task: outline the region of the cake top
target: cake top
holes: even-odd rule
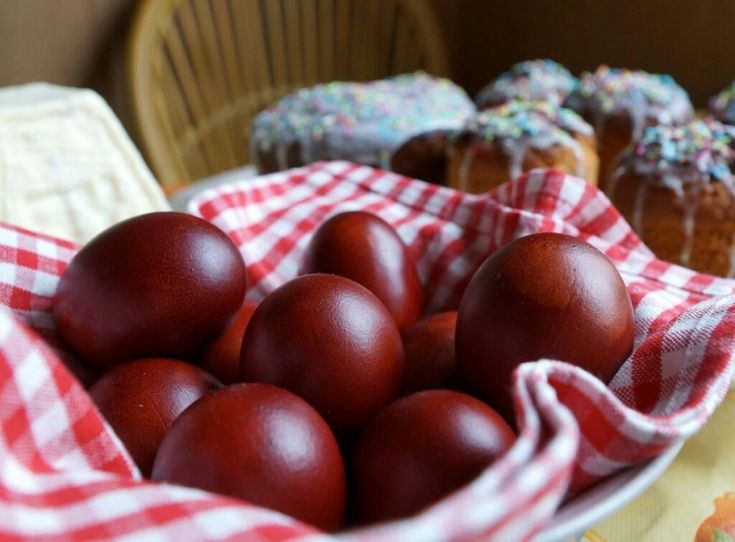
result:
[[[621,159],[622,169],[630,168],[643,175],[657,174],[661,176],[664,182],[674,179],[678,183],[691,180],[691,173],[696,173],[695,178],[704,178],[710,180],[717,180],[732,185],[734,176],[731,168],[735,162],[735,127],[726,126],[716,121],[696,120],[684,125],[672,126],[660,125],[646,128],[641,138],[627,150]]]
[[[586,72],[581,76],[579,88],[566,100],[568,105],[578,111],[587,111],[594,117],[605,117],[623,112],[628,114],[633,121],[635,134],[639,136],[644,126],[643,121],[649,119],[658,124],[670,124],[689,120],[693,115],[693,109],[688,95],[685,90],[678,85],[671,76],[664,74],[653,74],[642,71],[612,68],[602,65],[594,73]]]
[[[514,140],[546,136],[552,136],[566,140],[570,138],[570,134],[593,135],[592,127],[587,123],[576,113],[569,109],[556,106],[548,102],[513,100],[499,106],[481,111],[469,119],[464,128],[465,132],[475,133],[488,142],[500,139],[510,139]]]
[[[710,112],[720,121],[729,124],[735,124],[735,80],[729,86],[710,99],[709,106]]]
[[[366,83],[333,82],[299,90],[288,95],[255,117],[252,124],[252,140],[263,148],[297,142],[302,143],[302,152],[316,143],[327,150],[328,157],[350,159],[361,163],[380,164],[385,162],[387,154],[409,137],[418,133],[438,129],[458,129],[475,110],[474,105],[463,90],[447,79],[435,78],[420,71]]]
[[[520,62],[516,64],[482,89],[478,94],[476,101],[479,107],[497,105],[511,99],[532,100],[546,100],[558,105],[577,87],[578,81],[567,69],[560,64],[550,59],[539,59]]]

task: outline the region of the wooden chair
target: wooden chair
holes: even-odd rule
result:
[[[139,6],[129,44],[128,79],[134,114],[143,149],[159,180],[167,190],[248,162],[249,119],[282,96],[298,88],[335,80],[365,81],[420,69],[436,75],[447,75],[447,60],[443,39],[435,17],[426,0],[146,0]]]

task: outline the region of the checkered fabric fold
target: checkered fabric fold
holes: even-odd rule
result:
[[[189,211],[213,222],[229,234],[238,245],[248,265],[249,297],[256,301],[296,275],[305,246],[320,222],[335,212],[353,209],[370,210],[392,224],[416,259],[428,299],[427,312],[456,308],[472,273],[493,250],[516,237],[539,231],[563,232],[583,238],[607,254],[620,271],[632,296],[636,320],[636,349],[608,388],[584,371],[551,359],[522,365],[513,376],[520,434],[513,448],[472,483],[412,518],[332,535],[323,535],[285,516],[244,503],[194,490],[145,482],[67,367],[85,377],[56,334],[49,307],[59,277],[76,249],[75,245],[0,224],[0,306],[0,341],[0,538],[79,539],[121,538],[152,539],[232,539],[252,541],[370,541],[529,540],[544,527],[568,491],[577,492],[624,467],[650,458],[697,431],[722,399],[735,369],[735,282],[700,274],[656,260],[601,193],[581,180],[548,170],[537,170],[482,196],[467,195],[368,167],[332,161],[203,191],[190,203]]]

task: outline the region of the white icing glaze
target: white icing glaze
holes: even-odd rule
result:
[[[522,168],[523,160],[531,145],[527,140],[521,140],[514,142],[510,142],[507,140],[503,140],[502,145],[504,152],[509,159],[507,174],[509,179],[514,179],[520,176],[523,170]]]
[[[255,142],[254,138],[250,137],[249,140],[249,151],[250,161],[257,170],[261,170],[260,156],[258,147]]]
[[[733,81],[724,89],[719,93],[711,98],[709,102],[709,109],[716,119],[727,124],[735,124],[735,81]]]
[[[608,197],[612,202],[614,199],[615,193],[619,179],[625,171],[624,167],[618,165],[614,171],[612,175],[607,188],[607,193]]]
[[[479,112],[467,121],[462,133],[472,135],[467,149],[484,142],[488,144],[496,144],[508,159],[508,178],[515,178],[523,173],[523,162],[529,150],[544,150],[559,145],[569,149],[574,154],[576,162],[575,174],[584,176],[585,169],[584,156],[580,143],[572,134],[592,135],[592,128],[577,115],[570,110],[555,108],[546,103],[513,101],[498,107]],[[460,186],[467,187],[472,160],[464,157],[459,175]]]
[[[256,116],[252,123],[251,138],[257,148],[264,152],[273,152],[279,167],[284,168],[287,164],[288,149],[294,144],[299,144],[301,162],[308,163],[322,159],[343,159],[375,166],[386,165],[391,152],[409,138],[419,133],[440,129],[457,130],[474,111],[474,105],[463,90],[445,79],[438,79],[418,72],[367,83],[336,82],[300,90],[285,97],[272,107]]]
[[[677,198],[683,205],[683,222],[684,242],[681,255],[681,262],[686,265],[690,262],[694,238],[696,216],[699,209],[702,183],[693,182],[689,183],[691,188],[685,192],[676,192]],[[679,190],[684,189],[679,183]],[[665,184],[670,181],[664,180]]]
[[[546,100],[556,105],[560,105],[563,100],[577,87],[577,80],[568,70],[556,62],[547,59],[520,62],[512,66],[509,70],[481,89],[477,96],[476,101],[480,106],[484,104],[499,104],[511,99],[532,100]]]
[[[458,180],[459,184],[458,189],[465,192],[469,192],[469,176],[477,151],[476,146],[470,145],[466,150],[462,158],[458,171]]]
[[[616,69],[602,66],[593,73],[586,72],[581,77],[579,89],[570,95],[565,104],[580,112],[587,112],[593,122],[598,138],[603,139],[606,121],[609,117],[623,113],[630,119],[632,127],[632,139],[637,139],[649,124],[666,125],[688,121],[694,117],[693,107],[686,92],[669,76],[644,72]]]
[[[279,168],[283,170],[288,168],[287,155],[287,151],[288,147],[284,144],[279,144],[275,146],[275,151],[276,161]]]
[[[642,227],[642,214],[645,207],[645,198],[648,186],[647,182],[641,182],[637,187],[632,217],[632,228],[641,236],[643,232]]]
[[[682,211],[682,228],[684,239],[680,255],[681,264],[690,263],[693,248],[697,216],[704,186],[710,182],[719,182],[726,186],[735,204],[735,175],[729,170],[735,156],[732,146],[734,141],[731,132],[717,122],[694,121],[685,126],[673,127],[662,126],[648,129],[638,143],[628,148],[615,171],[610,185],[610,198],[613,199],[619,179],[628,171],[633,171],[640,180],[637,187],[632,212],[632,228],[642,236],[642,222],[645,211],[647,191],[650,186],[656,184],[666,188],[673,194]],[[729,275],[735,272],[735,249],[731,245]]]

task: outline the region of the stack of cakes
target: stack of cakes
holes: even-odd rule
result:
[[[297,91],[254,118],[251,134],[251,156],[261,172],[271,172],[319,160],[342,159],[390,169],[404,175],[474,193],[485,192],[535,167],[553,168],[583,178],[605,191],[657,256],[707,272],[729,276],[735,274],[735,201],[731,168],[735,166],[733,137],[735,120],[735,82],[710,100],[711,119],[696,122],[689,95],[668,75],[600,66],[596,71],[583,73],[579,80],[558,63],[547,59],[519,62],[484,87],[473,104],[464,91],[446,79],[438,79],[419,72],[367,83],[331,83]]]
[[[639,138],[646,127],[684,123],[693,118],[693,108],[687,94],[670,76],[601,66],[593,73],[583,73],[579,87],[567,99],[565,104],[578,112],[595,127],[600,155],[599,186],[605,191],[614,165],[620,154],[626,147]]]

